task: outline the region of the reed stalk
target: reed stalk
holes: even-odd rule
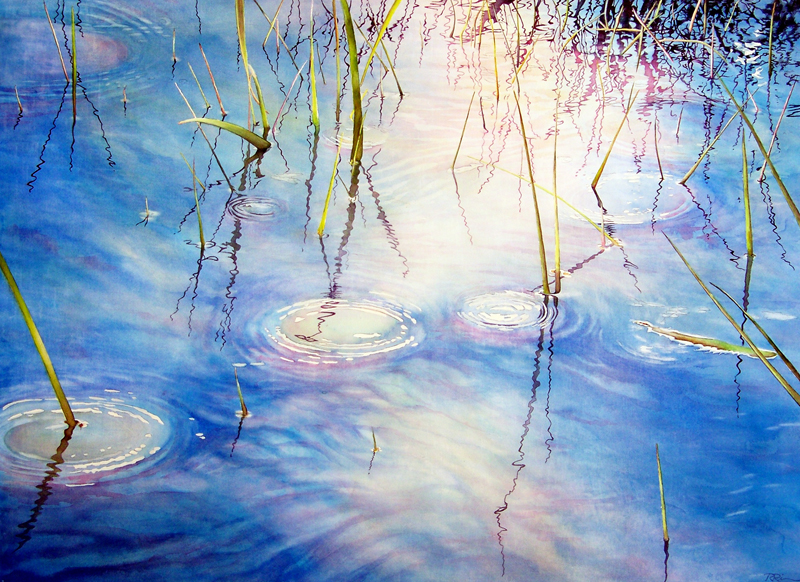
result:
[[[309,38],[310,44],[309,71],[310,75],[311,105],[311,117],[315,130],[315,134],[318,134],[320,130],[320,123],[318,109],[317,91],[316,82],[314,50],[314,28],[313,1],[311,3],[310,26]]]
[[[620,242],[613,238],[587,215],[562,197],[558,195],[557,199],[561,203],[577,214],[593,227],[610,243],[615,246],[621,247]],[[470,156],[466,156],[483,164],[494,168],[511,175],[523,181],[530,183],[529,178],[509,170],[491,162]],[[537,191],[543,191],[549,195],[555,197],[555,194],[540,184],[536,182]]]
[[[800,406],[800,395],[785,379],[778,371],[767,359],[763,352],[758,348],[749,336],[721,304],[690,265],[688,261],[668,236],[664,233],[665,237],[681,259],[692,275],[708,296],[720,311],[736,330],[740,336],[750,347],[757,356],[796,403]]]
[[[76,43],[75,26],[74,7],[71,11],[71,41],[72,73],[72,97],[73,119],[73,126],[77,116],[77,64]]]
[[[470,103],[468,108],[460,137],[456,151],[451,166],[451,170],[454,170],[457,159],[462,143],[465,133],[469,116],[476,92],[473,92]]]
[[[195,172],[195,168],[191,165],[189,163],[185,156],[181,152],[180,154],[187,167],[192,174],[193,178],[201,188],[204,193],[206,188],[201,180],[197,176]],[[146,199],[146,206],[147,204],[147,197]]]
[[[351,77],[351,87],[353,103],[353,134],[350,161],[354,168],[360,164],[363,153],[363,114],[361,96],[361,86],[359,74],[358,52],[353,22],[350,11],[348,0],[341,0],[346,36],[348,44],[349,62]]]
[[[363,85],[365,77],[378,46],[384,35],[394,14],[401,4],[402,0],[395,0],[389,10],[386,17],[379,30],[370,52],[364,65],[362,75],[359,82]],[[345,9],[347,13],[346,20],[349,18],[349,7]]]
[[[340,42],[340,35],[336,4],[336,0],[332,0],[332,13],[334,26],[335,44],[336,78],[335,117],[337,125],[340,121],[341,107],[341,94],[342,90],[341,67]]]
[[[339,159],[341,148],[341,142],[337,134],[337,140],[338,144],[337,151],[334,161],[332,172],[327,193],[321,218],[317,231],[318,236],[322,237],[324,233],[330,201],[337,174]]]
[[[668,532],[665,498],[663,483],[662,469],[660,459],[658,443],[656,445],[656,454],[658,471],[661,505],[661,510],[663,533],[663,538],[665,545],[668,545],[670,540]]]
[[[800,380],[800,373],[759,323],[728,293],[716,284],[710,283],[713,286],[726,296],[757,329],[770,345],[796,379]]]
[[[64,76],[67,83],[70,83],[70,78],[66,68],[62,53],[60,47],[54,27],[47,8],[46,2],[42,1],[49,25],[58,53]]]
[[[172,59],[173,65],[177,62],[176,53],[176,30],[174,27],[173,31],[172,40]]]
[[[220,95],[212,72],[210,66],[203,49],[201,44],[199,44],[199,48],[202,55],[207,68],[212,85],[215,91],[216,96],[220,107],[221,115],[223,119],[227,116],[227,112],[226,112],[222,103]]]
[[[14,89],[20,115],[24,112],[19,95],[17,89],[15,85]]]
[[[622,120],[613,138],[607,153],[591,184],[592,189],[596,189],[597,184],[598,184],[605,167],[608,161],[616,141],[627,119],[633,104],[638,94],[638,90],[634,96],[632,85],[626,110]]]
[[[499,76],[497,58],[497,48],[495,28],[493,24],[492,26],[493,55],[494,72],[496,88],[496,100],[499,104],[500,93],[499,82]],[[491,25],[491,16],[487,1],[486,9],[486,13]]]
[[[265,141],[270,128],[262,90],[257,76],[254,69],[249,64],[250,74],[257,93],[257,99],[259,106],[263,131],[262,132]]]
[[[697,169],[702,161],[711,150],[728,127],[738,116],[740,112],[736,111],[727,122],[710,143],[703,151],[695,163],[679,182],[679,184],[685,184]]]
[[[246,42],[245,21],[245,11],[244,0],[235,0],[235,4],[236,24],[238,41],[243,65],[245,70],[247,82],[248,106],[248,114],[247,127],[249,128],[253,120],[253,113],[251,96],[252,92],[252,87]]]
[[[560,95],[557,94],[555,114],[554,139],[553,162],[553,188],[554,210],[554,225],[555,263],[554,267],[555,273],[554,294],[561,293],[561,262],[560,239],[559,214],[557,188],[557,153],[558,127],[559,100]]]
[[[745,134],[743,130],[741,139],[742,145],[742,168],[743,190],[743,195],[745,215],[745,227],[747,255],[751,257],[754,256],[750,200],[749,189],[748,163],[747,158]]]
[[[286,103],[289,97],[292,93],[294,85],[301,74],[301,69],[298,69],[288,91],[287,90],[286,96],[279,109],[277,113],[275,121],[272,126],[272,131],[273,137],[277,137],[275,133],[278,123],[281,117],[281,114]],[[304,68],[306,63],[304,63],[303,66]]]
[[[64,415],[66,424],[73,429],[78,423],[75,419],[67,398],[64,393],[43,341],[30,313],[18,286],[1,252],[0,255],[0,268],[8,284],[34,342],[37,351],[42,361],[58,402]]]
[[[197,85],[203,99],[204,103],[206,109],[210,109],[210,104],[208,101],[200,83],[190,63],[187,63],[191,73]]]
[[[214,147],[202,128],[200,121],[196,121],[198,119],[188,100],[183,93],[177,83],[175,83],[176,88],[182,97],[196,122],[199,129],[211,151],[214,158],[218,165],[229,187],[231,192],[234,192],[235,190],[217,155]],[[216,121],[218,120],[202,120],[206,122]]]
[[[201,252],[205,250],[206,243],[204,235],[201,213],[199,201],[197,193],[197,185],[198,181],[196,175],[194,164],[194,159],[193,161],[191,171],[193,179],[193,189],[194,197],[196,205],[196,210],[198,221],[200,245],[201,247]]]
[[[720,83],[727,93],[747,125],[774,177],[799,226],[800,226],[800,212],[794,202],[785,185],[781,179],[768,153],[749,118],[737,101],[724,82],[720,78]]]
[[[769,33],[768,40],[768,77],[771,77],[773,70],[773,35],[774,21],[775,11],[777,4],[777,0],[773,0],[772,10],[771,12]]]
[[[521,107],[516,94],[514,94],[519,116],[525,156],[529,173],[535,212],[536,225],[539,248],[540,263],[542,274],[542,287],[544,295],[551,295],[550,291],[546,258],[546,254],[543,237],[539,208],[530,155]]]
[[[235,378],[237,390],[238,395],[240,403],[242,415],[242,418],[246,417],[250,414],[245,403],[240,385],[238,378],[238,374],[237,367],[234,367]]]
[[[775,128],[772,135],[767,153],[771,155],[777,136],[777,134],[785,114],[791,97],[796,83],[793,83],[790,90]],[[767,166],[765,162],[761,167],[757,181],[760,183],[764,181],[764,174]]]

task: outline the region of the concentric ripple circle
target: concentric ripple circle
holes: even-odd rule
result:
[[[72,401],[70,405],[80,425],[75,428],[60,455],[59,467],[62,474],[58,479],[66,479],[68,483],[91,481],[142,462],[157,455],[169,441],[171,432],[169,426],[158,416],[140,407],[115,399],[91,398],[84,401]],[[38,475],[44,463],[53,462],[64,444],[66,426],[63,415],[55,399],[20,400],[5,405],[0,413],[0,430],[2,434],[0,461],[4,465],[10,465],[12,472]]]
[[[262,222],[271,221],[285,209],[278,201],[269,198],[248,196],[243,196],[233,199],[228,205],[227,210],[230,215],[236,218],[243,220]]]
[[[537,293],[529,293],[506,290],[469,297],[464,301],[461,308],[457,313],[462,320],[477,327],[502,331],[511,331],[547,325],[552,319],[554,315],[545,303],[543,296]]]
[[[419,344],[421,332],[416,320],[410,312],[399,306],[372,300],[315,299],[292,305],[278,312],[278,322],[265,329],[268,337],[287,355],[284,359],[315,364],[324,363],[329,364],[388,353]]]

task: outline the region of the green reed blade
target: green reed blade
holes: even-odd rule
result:
[[[204,101],[205,107],[206,109],[210,109],[210,104],[208,101],[200,83],[190,63],[186,62],[194,79],[197,85],[202,97]]]
[[[468,108],[460,137],[456,151],[451,166],[451,170],[453,170],[455,166],[459,152],[461,147],[470,113],[472,105],[476,92],[473,92],[470,103]]]
[[[622,120],[613,138],[607,153],[591,184],[592,188],[595,189],[598,183],[610,156],[616,141],[626,121],[639,92],[637,91],[635,95],[633,93],[633,85],[631,89],[626,110]]]
[[[191,123],[192,122],[211,125],[217,127],[234,134],[245,140],[254,146],[259,150],[265,150],[271,147],[270,142],[247,129],[238,125],[232,123],[214,119],[200,118],[195,117],[185,120],[179,122],[179,124]]]
[[[558,118],[560,94],[557,94],[555,113],[554,136],[553,167],[553,187],[554,209],[554,232],[555,254],[555,266],[554,264],[555,273],[554,294],[560,293],[561,289],[561,265],[560,232],[558,206],[557,183],[557,151],[558,129]]]
[[[360,84],[363,84],[367,72],[377,49],[378,44],[380,43],[387,29],[394,14],[401,4],[402,0],[395,0],[390,8],[386,18],[378,32],[375,41],[372,45],[372,48],[364,65],[362,75],[360,79]],[[345,17],[346,23],[349,18],[349,7],[343,9],[346,13]]]
[[[232,194],[235,190],[227,174],[224,169],[212,143],[211,142],[203,129],[201,124],[198,121],[197,127],[210,149],[214,158],[224,177]],[[194,119],[198,117],[197,116],[186,97],[183,93],[179,86],[175,83],[176,88],[186,104]]]
[[[351,77],[351,85],[353,104],[353,130],[352,147],[350,161],[353,166],[359,166],[363,155],[363,114],[361,96],[361,86],[359,74],[358,53],[354,27],[348,0],[341,0],[346,36],[348,44],[349,62]]]
[[[71,29],[72,73],[72,95],[73,117],[73,123],[74,125],[77,115],[77,62],[76,45],[75,24],[74,9],[71,9]]]
[[[341,94],[342,90],[341,67],[340,42],[340,36],[337,13],[335,0],[332,0],[332,11],[334,27],[335,41],[336,80],[336,93],[335,116],[337,124],[339,123],[341,110]]]
[[[320,222],[317,232],[318,236],[322,237],[324,233],[330,201],[337,174],[339,159],[341,148],[341,140],[337,134],[337,140],[338,144],[337,151],[334,161],[331,177]]]
[[[197,179],[193,160],[192,166],[190,168],[193,179],[193,190],[198,221],[200,245],[201,247],[201,252],[205,250],[206,244],[204,234],[201,214],[199,201],[197,193],[197,183],[200,181]],[[186,162],[186,159],[181,152],[181,156]]]
[[[544,295],[549,295],[550,293],[546,260],[546,256],[537,197],[536,188],[534,181],[530,156],[524,124],[523,114],[516,93],[514,95],[519,115],[521,132],[523,140],[524,150],[528,168],[534,204],[537,232],[539,247],[540,264],[542,272],[542,287]]]
[[[252,66],[249,66],[251,76],[253,80],[253,83],[256,89],[257,96],[261,117],[263,130],[263,134],[265,141],[270,128],[266,109],[262,91],[258,78]]]
[[[252,89],[250,71],[246,44],[245,21],[245,11],[244,0],[235,0],[236,26],[239,45],[247,80],[248,92],[248,128],[253,118],[251,95]]]
[[[732,301],[741,312],[757,329],[767,341],[794,376],[800,381],[800,373],[780,349],[763,328],[733,297],[720,287],[713,283],[709,283],[725,295],[728,299]]]
[[[667,523],[667,519],[665,499],[663,483],[662,469],[660,459],[658,443],[656,445],[656,452],[659,482],[661,505],[663,536],[664,541],[667,545],[669,542],[669,537]]]
[[[320,129],[320,122],[319,118],[316,81],[314,51],[314,39],[313,35],[314,31],[313,0],[311,3],[310,28],[309,36],[310,44],[309,71],[310,75],[311,105],[311,112],[312,122],[315,128],[315,133],[318,133]]]
[[[181,156],[187,167],[192,174],[193,178],[201,188],[204,193],[206,188],[200,179],[196,176],[195,170],[182,153],[179,152]],[[147,197],[146,200],[147,202]]]
[[[720,78],[720,83],[727,93],[748,127],[773,175],[777,183],[799,226],[800,226],[800,212],[794,202],[786,187],[780,177],[768,153],[749,118],[737,101],[724,82]]]
[[[768,76],[771,76],[773,69],[773,35],[774,21],[775,11],[777,4],[777,0],[773,0],[773,3],[770,20],[770,24],[768,42]]]
[[[0,268],[8,284],[34,342],[35,346],[44,366],[62,411],[65,417],[65,421],[71,428],[78,424],[73,414],[70,406],[62,388],[42,339],[7,263],[0,252]]]
[[[679,184],[685,184],[693,174],[710,151],[725,131],[730,125],[739,115],[739,110],[731,116],[731,117],[710,143],[703,151],[695,163],[679,182]]]
[[[664,232],[664,235],[690,272],[719,310],[748,344],[757,356],[773,375],[797,404],[800,406],[800,396],[767,359],[760,349],[756,346],[749,336],[720,303],[691,266],[687,260],[668,236]]]
[[[560,196],[557,196],[558,201],[566,206],[581,217],[592,226],[606,239],[615,246],[621,247],[620,241],[613,238],[588,216],[576,207]],[[530,182],[528,178],[504,168],[496,164],[471,156],[466,156],[483,164],[489,166],[516,177],[526,182]],[[538,183],[535,184],[539,191],[543,191],[551,196],[557,195]]]
[[[745,227],[747,254],[750,256],[754,256],[753,247],[753,240],[751,214],[749,187],[748,167],[746,147],[746,136],[742,131],[742,168],[743,190],[743,195],[745,215]]]
[[[245,404],[242,392],[238,378],[238,374],[237,367],[234,367],[235,378],[238,395],[240,402],[242,417],[245,417],[249,415],[249,412]]]

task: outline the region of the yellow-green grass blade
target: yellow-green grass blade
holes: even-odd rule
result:
[[[34,342],[35,346],[43,364],[65,418],[65,422],[71,427],[77,426],[77,422],[62,388],[43,341],[8,265],[0,252],[0,268],[8,284]]]
[[[238,125],[232,123],[214,119],[199,118],[195,117],[179,122],[181,124],[195,122],[195,123],[211,125],[232,133],[244,139],[260,150],[265,150],[271,147],[270,142],[247,129]]]
[[[255,86],[260,110],[263,130],[263,134],[265,141],[270,128],[262,91],[258,78],[252,66],[249,66],[252,79]]]
[[[800,373],[759,323],[729,294],[720,287],[713,283],[709,283],[721,292],[730,300],[731,300],[742,313],[757,329],[767,341],[794,376],[800,381]]]
[[[395,0],[390,8],[386,18],[378,32],[375,41],[372,45],[372,48],[364,65],[362,75],[360,79],[360,84],[363,84],[364,80],[372,59],[375,55],[377,48],[387,29],[394,14],[401,4],[402,0]],[[347,14],[344,18],[349,19],[349,7],[346,8]]]
[[[798,224],[800,227],[800,211],[795,204],[784,183],[781,179],[768,153],[749,118],[737,101],[724,82],[720,78],[720,83],[727,93],[748,127],[768,165]]]
[[[756,355],[768,369],[797,404],[800,406],[800,394],[796,391],[767,359],[760,349],[755,345],[748,335],[721,304],[697,274],[677,247],[665,233],[664,235],[670,244],[689,270],[691,274],[720,311],[752,349]]]
[[[348,0],[341,0],[345,29],[348,45],[352,95],[353,103],[353,130],[352,147],[350,160],[352,165],[359,165],[363,154],[363,112],[361,98],[361,86],[359,74],[358,53],[354,27]]]

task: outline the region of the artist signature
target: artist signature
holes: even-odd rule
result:
[[[792,578],[787,578],[780,574],[770,573],[765,577],[765,582],[800,582],[800,579]]]

